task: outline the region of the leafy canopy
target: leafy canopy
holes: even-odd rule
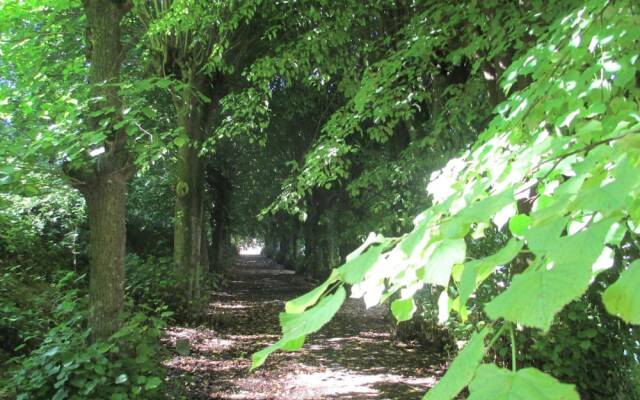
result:
[[[396,239],[373,236],[330,276],[329,280],[309,294],[288,303],[282,319],[284,338],[254,356],[253,368],[263,363],[266,355],[278,349],[295,348],[335,312],[334,306],[342,302],[343,285],[352,285],[351,297],[363,297],[368,306],[378,304],[399,291],[402,298],[390,306],[398,321],[410,318],[415,309],[411,296],[424,285],[441,288],[445,301],[438,302],[447,314],[452,310],[464,319],[469,314],[465,304],[478,286],[501,266],[525,260],[523,271],[515,275],[510,285],[483,307],[491,327],[503,326],[492,335],[492,343],[514,324],[548,331],[557,313],[587,290],[594,277],[613,265],[614,250],[627,234],[640,234],[640,89],[637,84],[640,37],[637,10],[630,1],[593,0],[580,5],[551,24],[547,32],[541,34],[537,43],[514,61],[505,72],[500,85],[508,98],[496,107],[496,115],[471,148],[432,175],[428,188],[434,204],[415,218],[413,231]],[[425,395],[427,399],[452,399],[468,384],[472,398],[576,399],[575,389],[534,368],[508,372],[492,365],[480,365],[488,328],[473,337],[437,386]],[[602,296],[607,310],[628,322],[638,323],[639,294],[631,288],[637,286],[638,265],[636,261]],[[500,251],[481,260],[468,260],[465,244],[490,224],[509,230],[512,238]],[[302,336],[292,337],[291,320],[308,327],[314,314],[322,313],[311,329],[295,331]],[[318,182],[324,182],[311,168],[306,171]],[[362,102],[353,106],[362,110]]]

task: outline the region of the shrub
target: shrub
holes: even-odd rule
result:
[[[59,190],[35,197],[26,197],[15,195],[0,194],[0,268],[5,263],[5,267],[18,264],[29,267],[47,277],[58,269],[58,265],[84,266],[86,262],[86,234],[84,201],[77,192],[66,190]]]
[[[136,306],[145,305],[152,309],[156,309],[165,307],[172,311],[174,319],[183,322],[197,322],[204,317],[209,299],[209,295],[212,290],[218,287],[221,281],[221,276],[214,273],[204,274],[199,282],[201,295],[187,303],[181,296],[176,296],[176,287],[181,280],[176,271],[173,261],[170,257],[158,257],[150,256],[143,258],[134,254],[128,254],[126,262],[126,269],[127,283],[125,289],[127,297],[131,299]]]
[[[3,372],[5,383],[0,385],[0,398],[35,399],[104,399],[155,398],[159,396],[163,376],[159,361],[162,355],[159,339],[164,323],[163,319],[171,316],[164,307],[150,308],[141,304],[123,317],[123,326],[107,340],[92,343],[88,342],[89,332],[86,328],[87,297],[84,288],[84,277],[68,271],[61,271],[52,284],[30,269],[17,266],[5,270],[0,288],[0,330],[2,334],[4,353],[14,356],[6,362],[7,368]]]
[[[160,318],[149,317],[140,312],[127,316],[123,326],[107,340],[88,344],[87,339],[90,331],[82,329],[84,317],[77,309],[79,302],[67,301],[58,306],[57,313],[68,315],[66,322],[60,322],[48,332],[40,345],[30,354],[15,360],[16,366],[13,379],[7,389],[8,394],[18,399],[125,399],[134,398],[151,399],[160,397],[160,388],[163,382],[163,371],[159,364],[160,354],[159,339],[164,323]]]

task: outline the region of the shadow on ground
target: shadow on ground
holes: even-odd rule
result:
[[[360,301],[350,299],[330,323],[309,339],[301,351],[290,353],[276,353],[257,371],[249,374],[250,354],[277,340],[279,334],[278,313],[283,310],[285,302],[311,289],[311,285],[298,276],[265,258],[257,256],[244,256],[237,259],[227,287],[215,295],[211,305],[209,326],[196,328],[172,327],[166,330],[166,344],[175,356],[165,362],[173,398],[198,399],[288,399],[419,399],[443,372],[443,361],[436,356],[393,340],[389,332],[389,322],[382,307],[366,310]],[[188,340],[192,349],[188,356],[180,356],[174,351],[177,340]]]

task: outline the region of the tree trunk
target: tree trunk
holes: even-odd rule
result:
[[[288,238],[288,232],[283,230],[287,227],[281,226],[282,232],[279,237],[278,244],[278,250],[276,258],[276,261],[285,267],[288,267],[289,258],[290,254],[290,241]]]
[[[292,222],[290,239],[291,241],[290,248],[291,246],[291,252],[290,267],[292,270],[296,270],[298,263],[298,224],[296,220]]]
[[[203,211],[203,225],[201,230],[202,234],[201,241],[201,259],[202,273],[206,275],[210,272],[209,249],[210,247],[206,227],[204,223],[205,220],[204,215],[204,209]]]
[[[89,245],[90,269],[89,298],[90,308],[88,321],[92,340],[107,338],[120,327],[119,316],[123,309],[124,297],[124,263],[126,239],[125,216],[126,184],[133,171],[125,145],[126,132],[114,127],[121,119],[121,105],[116,84],[120,82],[120,67],[122,58],[120,22],[131,7],[130,1],[84,0],[83,4],[87,18],[87,27],[90,64],[89,71],[89,81],[92,98],[99,99],[91,103],[91,111],[103,111],[103,116],[87,118],[90,128],[95,131],[102,130],[108,136],[104,143],[105,151],[83,169],[65,170],[74,184],[83,194],[87,203],[90,232]],[[99,121],[106,116],[110,117],[109,126],[101,127]]]
[[[90,270],[89,295],[90,303],[89,324],[94,338],[106,338],[116,331],[120,325],[118,317],[123,308],[124,298],[124,264],[126,239],[125,214],[126,179],[118,174],[99,178],[84,192],[87,205],[90,234],[89,246]]]
[[[223,271],[226,267],[226,251],[229,245],[229,205],[231,186],[228,178],[219,171],[212,168],[209,172],[209,183],[214,192],[214,206],[211,216],[212,242],[213,254],[211,262],[216,271]]]
[[[183,65],[181,73],[185,86],[182,91],[172,93],[178,117],[178,125],[188,137],[189,143],[179,148],[176,169],[176,203],[174,229],[174,262],[179,273],[186,278],[183,284],[187,301],[199,295],[199,279],[202,274],[203,251],[208,251],[202,240],[204,225],[204,205],[205,161],[200,154],[200,146],[206,137],[206,133],[211,127],[212,120],[218,106],[219,99],[223,97],[225,90],[221,83],[198,72],[199,67]],[[208,98],[207,103],[196,95],[196,91]],[[208,263],[217,261],[209,258]]]
[[[174,261],[180,275],[184,279],[181,284],[188,302],[198,295],[197,290],[198,285],[197,278],[199,273],[201,257],[202,227],[203,178],[202,163],[197,150],[185,145],[179,149],[176,170],[176,199],[174,233]]]

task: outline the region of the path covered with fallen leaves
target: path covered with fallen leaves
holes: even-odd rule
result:
[[[285,302],[311,289],[312,285],[300,277],[265,258],[257,256],[244,256],[237,259],[225,288],[214,295],[208,325],[196,328],[172,327],[166,331],[166,343],[173,355],[165,364],[168,370],[168,380],[173,387],[171,397],[188,399],[383,399],[418,399],[442,374],[443,365],[437,356],[393,340],[390,331],[390,323],[382,307],[366,310],[359,300],[349,299],[332,321],[319,332],[311,336],[301,351],[289,353],[275,352],[258,371],[249,372],[251,354],[278,339],[279,330],[278,313],[283,310]],[[189,343],[189,353],[181,356],[175,349],[176,342]]]

